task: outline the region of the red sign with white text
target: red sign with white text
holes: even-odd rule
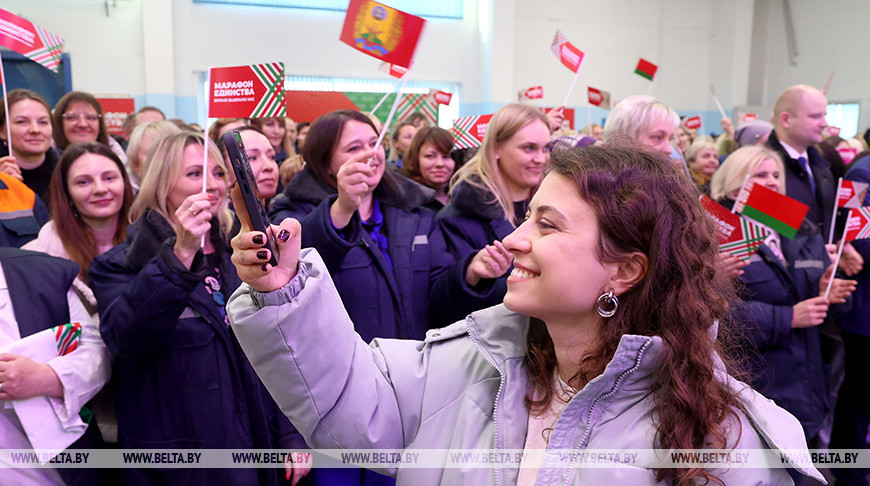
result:
[[[219,118],[245,118],[286,116],[284,100],[284,63],[263,64],[216,68],[210,68],[210,85],[208,89],[208,117]]]
[[[128,115],[135,112],[135,104],[133,98],[98,98],[97,100],[102,108],[103,112],[103,117],[108,133],[115,135],[122,135],[123,131],[123,124]]]

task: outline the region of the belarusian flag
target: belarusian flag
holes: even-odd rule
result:
[[[551,45],[551,50],[567,68],[576,73],[580,68],[585,57],[585,53],[570,43],[560,29],[557,29],[556,35]]]
[[[708,216],[714,223],[720,245],[720,250],[745,260],[749,259],[763,243],[770,231],[764,227],[736,214],[732,213],[706,195],[701,195],[701,202]]]
[[[843,180],[841,179],[838,190],[837,207],[850,208],[858,208],[862,206],[870,184],[855,181]]]
[[[844,234],[845,241],[850,241],[858,239],[865,239],[870,238],[870,207],[862,207],[850,209],[847,221],[845,235]]]
[[[807,205],[754,182],[750,180],[741,188],[734,206],[734,211],[742,214],[790,239],[794,238],[804,219],[809,209]]]
[[[658,66],[642,58],[640,58],[636,68],[635,73],[651,81],[653,80],[657,72]]]
[[[0,9],[0,44],[21,54],[53,71],[58,73],[64,43],[63,39],[23,18],[4,10]]]

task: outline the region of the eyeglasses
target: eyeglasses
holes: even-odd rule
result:
[[[84,119],[89,122],[95,122],[99,120],[102,116],[101,114],[95,113],[82,114],[76,113],[67,113],[62,116],[63,120],[67,122],[72,122]]]

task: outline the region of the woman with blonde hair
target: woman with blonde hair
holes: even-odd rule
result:
[[[784,238],[772,231],[757,252],[750,258],[741,276],[740,299],[731,303],[730,310],[733,319],[745,326],[743,347],[747,350],[747,362],[754,387],[798,418],[809,443],[817,438],[828,410],[827,376],[822,359],[819,326],[832,315],[849,310],[842,305],[856,287],[856,281],[835,278],[830,295],[824,296],[834,270],[818,228],[806,219],[794,238]],[[711,196],[730,209],[746,179],[780,193],[785,194],[785,168],[778,154],[762,146],[747,146],[734,151],[711,179]]]
[[[718,152],[715,142],[708,139],[699,137],[688,148],[685,154],[689,172],[693,181],[702,193],[709,194],[710,179],[719,167]]]
[[[605,123],[604,132],[605,140],[623,137],[627,137],[635,144],[652,148],[666,154],[672,154],[671,141],[675,132],[680,125],[679,115],[672,109],[654,97],[647,95],[635,95],[627,98],[618,103],[610,113]]]
[[[496,112],[490,121],[481,146],[473,158],[456,172],[451,180],[450,201],[439,215],[439,225],[450,251],[457,260],[468,261],[478,252],[491,268],[509,267],[510,257],[501,242],[524,218],[531,198],[541,182],[549,157],[547,146],[550,141],[550,120],[535,107],[516,103],[507,105]],[[500,301],[506,292],[505,279],[503,275],[494,282],[489,301],[481,302],[481,308]],[[468,274],[467,282],[474,287],[481,281]],[[450,315],[442,324],[464,316]]]
[[[164,137],[152,148],[150,162],[131,213],[136,222],[130,227],[127,240],[93,261],[88,276],[100,307],[102,337],[114,357],[114,375],[117,379],[116,403],[119,446],[129,449],[266,449],[304,446],[302,441],[292,439],[294,430],[276,408],[239,348],[227,325],[224,300],[241,283],[231,262],[226,232],[232,220],[228,207],[226,165],[213,143],[207,143],[208,163],[204,168],[202,135],[186,131]],[[122,469],[124,484],[190,483],[275,484],[277,471],[266,469]],[[207,190],[203,193],[203,177]]]
[[[149,148],[158,140],[170,134],[179,132],[180,130],[174,123],[165,120],[138,125],[132,132],[127,149],[127,166],[134,186],[134,190],[138,190],[140,182],[143,178],[146,167],[146,158]]]

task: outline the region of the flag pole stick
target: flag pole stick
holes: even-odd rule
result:
[[[592,125],[591,118],[591,106],[587,106],[587,131],[586,135],[588,136],[592,136],[592,132],[591,123]]]
[[[398,87],[399,83],[401,83],[407,73],[407,71],[394,85],[392,91],[388,92],[384,95],[370,112],[371,115],[374,115],[378,108],[382,105],[389,95],[396,91]]]
[[[829,295],[832,288],[835,273],[840,261],[844,246],[845,242],[845,234],[844,237],[841,239],[836,259],[833,266],[832,273],[831,277],[828,283],[826,291],[824,297],[827,299]]]
[[[208,162],[208,119],[211,95],[211,86],[210,82],[211,78],[211,67],[207,67],[207,77],[205,103],[205,113],[206,117],[204,122],[203,159],[203,170],[202,175],[203,179],[202,186],[202,192],[207,194],[207,188],[208,172],[207,168]],[[203,234],[201,238],[201,248],[205,248],[206,234]]]
[[[838,179],[837,189],[835,193],[835,203],[833,209],[833,211],[830,228],[829,239],[828,244],[832,244],[833,237],[834,233],[835,221],[839,200],[839,195],[841,187],[843,181],[842,177]]]
[[[718,110],[720,113],[722,118],[726,118],[727,116],[715,92],[714,84],[712,83],[711,82],[710,87],[711,93]]]
[[[391,109],[377,140],[375,147],[378,147],[382,143],[386,133],[389,129],[389,125],[394,117],[400,98],[402,88],[410,70],[410,67],[402,77],[397,85],[395,90],[396,96]],[[367,161],[367,165],[371,165],[372,158]]]
[[[648,88],[647,95],[651,95],[651,92],[653,87],[654,81],[654,76],[650,81],[649,87]]]
[[[2,63],[2,54],[0,54],[0,82],[2,82],[2,89],[5,117],[6,121],[5,122],[7,134],[8,155],[12,156],[11,126],[11,117],[9,111],[7,92],[7,85],[5,77],[5,74]]]
[[[573,78],[572,82],[561,106],[566,107],[569,99],[574,89],[577,79],[578,79],[580,66],[578,65],[577,69]]]

